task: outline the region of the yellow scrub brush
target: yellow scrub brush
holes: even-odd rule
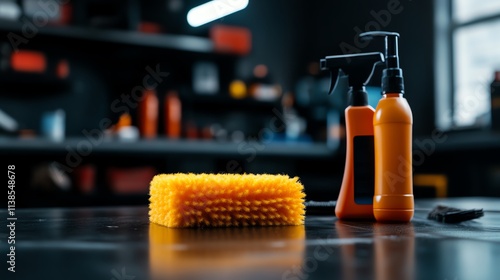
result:
[[[168,227],[213,227],[299,225],[303,225],[305,212],[303,186],[297,177],[291,178],[285,175],[253,174],[161,174],[154,177],[150,185],[150,221]]]

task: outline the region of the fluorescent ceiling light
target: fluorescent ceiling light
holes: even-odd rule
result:
[[[196,7],[195,7],[188,12],[187,16],[187,20],[189,24],[193,27],[197,27],[207,23],[218,19],[241,10],[248,6],[249,0],[214,0]]]

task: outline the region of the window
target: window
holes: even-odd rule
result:
[[[484,126],[489,123],[490,101],[490,84],[493,79],[495,71],[500,71],[500,0],[449,0],[445,5],[441,0],[436,6],[436,84],[442,83],[436,86],[436,95],[437,113],[437,126],[441,128],[479,126]],[[446,98],[446,91],[450,96]],[[447,87],[443,83],[448,83]]]

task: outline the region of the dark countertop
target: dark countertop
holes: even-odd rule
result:
[[[98,279],[133,280],[156,278],[165,279],[403,279],[498,279],[500,272],[500,198],[463,198],[440,200],[418,200],[415,215],[411,223],[403,224],[383,224],[371,222],[342,222],[331,216],[307,216],[305,226],[281,227],[205,229],[171,229],[148,223],[147,207],[95,208],[85,208],[17,209],[15,213],[15,274],[6,270],[9,266],[5,261],[11,245],[7,245],[9,231],[1,230],[2,269],[0,279]],[[425,219],[428,213],[437,203],[464,208],[485,208],[485,216],[479,219],[458,224],[443,224]],[[7,210],[0,211],[5,222]]]

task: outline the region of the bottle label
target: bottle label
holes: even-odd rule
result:
[[[374,161],[374,136],[355,136],[353,140],[353,148],[354,194],[354,199],[356,204],[372,204],[374,193],[374,168],[375,170]]]

